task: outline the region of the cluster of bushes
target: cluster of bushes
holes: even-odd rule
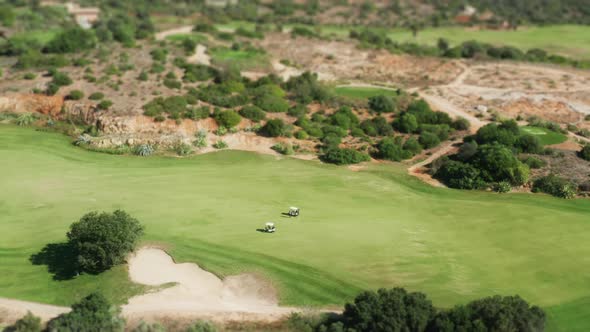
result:
[[[295,314],[290,317],[288,323],[295,330],[345,332],[402,331],[429,332],[468,331],[544,331],[546,316],[542,309],[536,306],[532,306],[518,296],[494,296],[477,300],[445,310],[436,309],[425,294],[418,292],[408,292],[401,288],[361,292],[352,303],[347,303],[341,315],[327,316],[317,318],[307,317],[300,314]]]
[[[58,91],[62,86],[66,86],[72,84],[73,82],[71,78],[65,73],[54,70],[50,70],[48,74],[52,76],[52,80],[48,83],[46,93],[49,95],[53,95],[58,92]]]
[[[516,153],[520,152],[531,153],[541,153],[543,149],[538,139],[531,135],[521,133],[517,124],[513,119],[499,124],[489,124],[479,129],[475,136],[465,140],[458,153],[450,158],[443,158],[434,169],[436,177],[452,188],[465,189],[479,189],[484,188],[495,183],[506,182],[514,186],[519,186],[527,183],[530,173],[530,167],[518,159]]]
[[[399,162],[403,160],[408,159],[421,152],[422,148],[421,144],[413,137],[408,138],[404,142],[404,138],[400,136],[395,137],[387,137],[383,139],[376,145],[376,150],[375,157],[382,159]]]
[[[571,199],[575,197],[577,192],[576,186],[574,184],[567,180],[551,174],[550,175],[539,178],[534,181],[532,192],[541,192],[549,194],[553,196],[562,198],[567,199]]]
[[[320,159],[325,162],[340,165],[356,164],[357,163],[369,161],[370,159],[369,154],[361,152],[354,149],[346,148],[342,148],[331,146],[322,154]]]
[[[583,146],[581,150],[578,152],[578,156],[583,159],[589,161],[590,161],[590,145],[588,144],[584,146]]]
[[[94,31],[100,42],[118,41],[128,48],[134,46],[136,39],[144,39],[154,34],[155,28],[147,11],[141,10],[137,10],[134,12],[129,12],[129,8],[121,8],[122,10],[115,13],[114,15],[106,16],[98,22],[94,24]]]

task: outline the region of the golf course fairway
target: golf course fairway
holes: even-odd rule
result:
[[[67,280],[56,280],[68,263],[59,253],[47,259],[51,264],[33,264],[30,258],[47,245],[63,243],[69,225],[89,211],[109,211],[123,209],[141,221],[147,231],[142,243],[161,245],[179,262],[194,262],[220,276],[243,272],[257,272],[269,278],[279,290],[282,305],[339,307],[363,289],[399,287],[426,293],[439,308],[491,295],[520,295],[530,303],[541,306],[548,314],[548,331],[586,331],[590,329],[590,200],[563,200],[543,195],[523,194],[500,194],[432,188],[407,175],[403,167],[396,164],[372,165],[360,172],[316,162],[235,151],[224,151],[185,158],[117,156],[86,151],[72,145],[69,138],[59,134],[0,124],[0,297],[67,305],[97,289],[119,304],[146,289],[129,281],[125,266],[120,266],[100,275],[83,275]],[[290,206],[301,207],[301,216],[295,220],[282,216]],[[256,230],[271,221],[277,225],[277,232],[269,235]]]

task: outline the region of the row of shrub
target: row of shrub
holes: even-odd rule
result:
[[[399,43],[393,40],[383,33],[367,29],[358,31],[352,29],[349,34],[350,38],[356,39],[360,41],[362,46],[374,48],[383,48],[395,53],[406,53],[421,56],[439,56],[451,58],[486,58],[502,60],[509,60],[550,63],[562,65],[569,65],[581,68],[590,68],[590,61],[586,60],[575,60],[558,55],[550,54],[544,50],[536,48],[524,52],[517,48],[509,46],[495,46],[473,40],[464,42],[459,45],[452,47],[446,39],[439,39],[437,47],[412,43]]]

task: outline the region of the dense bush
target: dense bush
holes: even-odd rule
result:
[[[289,103],[284,99],[280,97],[272,95],[264,95],[254,99],[254,104],[264,110],[268,112],[287,112],[289,108]]]
[[[338,111],[333,114],[329,117],[329,120],[332,124],[341,128],[344,130],[348,130],[358,126],[360,122],[358,118],[352,111],[349,107],[343,106],[338,109]]]
[[[229,129],[234,127],[240,123],[241,121],[241,116],[236,112],[232,110],[225,110],[227,111],[222,111],[214,113],[214,117],[218,125],[222,126]]]
[[[112,306],[103,295],[97,293],[93,293],[84,298],[79,302],[73,305],[70,312],[62,314],[48,322],[47,331],[100,331],[123,332],[125,327],[125,323],[124,319],[120,317],[120,310]]]
[[[370,97],[368,102],[370,109],[378,113],[388,113],[396,111],[396,104],[394,100],[391,96],[381,95],[377,95],[379,96]]]
[[[583,159],[589,161],[590,161],[590,145],[586,145],[578,152],[578,156]]]
[[[288,143],[277,143],[271,147],[271,149],[281,154],[286,155],[292,155],[294,152],[292,145]]]
[[[448,160],[441,166],[435,174],[435,177],[443,182],[449,187],[457,189],[478,189],[485,186],[485,182],[481,179],[479,170],[471,165],[463,162]]]
[[[376,292],[370,291],[363,292],[356,297],[353,303],[347,303],[342,314],[342,320],[346,328],[359,332],[388,331],[424,331],[435,312],[432,302],[422,293],[409,293],[401,288],[395,288],[390,290],[380,289]]]
[[[524,332],[543,331],[545,328],[545,314],[538,306],[531,306],[519,296],[495,296],[469,302],[467,305],[461,305],[457,306],[452,309],[439,312],[430,322],[427,329],[428,332],[451,331],[513,331]]]
[[[143,234],[143,227],[138,221],[122,210],[117,210],[112,213],[102,213],[92,212],[85,215],[77,222],[72,224],[67,235],[68,241],[77,254],[77,262],[74,262],[80,271],[92,273],[99,273],[109,269],[114,266],[124,262],[127,255],[134,250],[139,239]]]
[[[405,113],[395,120],[393,124],[396,129],[403,133],[413,133],[417,131],[419,127],[418,121],[414,115],[410,113]]]
[[[570,199],[575,197],[576,193],[576,187],[572,183],[567,180],[551,174],[540,178],[534,181],[532,192],[542,192],[558,197],[566,199]]]
[[[208,322],[200,320],[192,324],[187,328],[186,332],[217,332],[217,330],[215,326]]]
[[[528,181],[530,171],[529,167],[518,160],[514,155],[511,150],[504,146],[496,144],[484,145],[479,147],[471,162],[476,167],[481,171],[481,177],[487,182],[494,182],[507,181],[515,185],[522,185]]]
[[[530,156],[528,156],[521,159],[521,161],[525,164],[529,166],[529,168],[534,169],[538,169],[543,167],[546,166],[546,162],[543,160],[536,157]]]
[[[520,152],[537,154],[543,152],[543,147],[541,143],[539,138],[533,135],[527,134],[519,136],[516,140],[515,146]]]
[[[404,149],[402,142],[401,137],[392,138],[388,137],[380,141],[377,145],[377,152],[376,156],[380,159],[384,159],[394,161],[401,161],[410,158],[413,154],[409,151]]]
[[[154,117],[165,113],[169,114],[170,118],[179,119],[186,112],[188,103],[185,97],[179,96],[173,96],[165,98],[158,97],[143,106],[144,114],[145,115]]]
[[[102,100],[101,102],[97,104],[97,108],[100,110],[106,110],[110,108],[113,104],[113,102],[109,100]]]
[[[313,101],[324,102],[330,99],[331,95],[328,89],[318,81],[317,74],[308,72],[306,72],[301,75],[292,77],[286,82],[285,86],[294,100],[303,104],[307,104]]]
[[[104,94],[100,92],[96,92],[89,95],[88,99],[93,100],[100,100],[104,98]]]
[[[387,123],[386,119],[380,116],[379,116],[372,119],[364,120],[360,126],[363,131],[369,136],[388,136],[393,134],[393,129],[391,125]]]
[[[213,68],[205,65],[197,64],[183,64],[184,73],[183,80],[187,82],[191,82],[206,81],[213,78],[217,75],[217,71]]]
[[[271,119],[267,121],[267,123],[261,128],[260,133],[263,135],[270,137],[275,137],[284,136],[287,132],[287,128],[284,122],[280,119]]]
[[[365,153],[360,152],[353,149],[333,147],[331,147],[321,156],[321,160],[325,162],[340,165],[354,164],[362,162],[369,161],[370,159],[369,155]]]
[[[258,122],[265,119],[266,115],[264,111],[258,107],[249,105],[245,106],[239,111],[240,115],[255,122]]]
[[[71,53],[94,48],[96,45],[96,38],[92,30],[86,30],[76,27],[64,31],[55,36],[46,46],[45,51],[52,53]]]
[[[78,90],[73,90],[68,94],[67,99],[72,100],[79,100],[83,98],[84,97],[84,93],[82,91]]]
[[[4,330],[4,331],[21,332],[41,332],[42,330],[41,320],[39,317],[35,316],[28,310],[27,314],[15,322],[11,327]]]
[[[429,149],[437,146],[440,144],[440,140],[438,136],[435,134],[431,132],[426,131],[421,134],[419,138],[419,142],[424,148]]]
[[[202,106],[200,107],[194,107],[187,109],[183,115],[184,118],[195,120],[199,120],[208,118],[211,114],[210,108],[207,106]]]

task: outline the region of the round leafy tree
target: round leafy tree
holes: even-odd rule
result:
[[[112,213],[102,212],[104,213],[92,212],[85,215],[78,221],[72,224],[67,235],[70,244],[77,254],[77,264],[80,271],[92,273],[100,273],[114,266],[125,262],[125,257],[134,250],[140,238],[143,234],[143,227],[137,219],[133,218],[123,210],[117,210]]]

